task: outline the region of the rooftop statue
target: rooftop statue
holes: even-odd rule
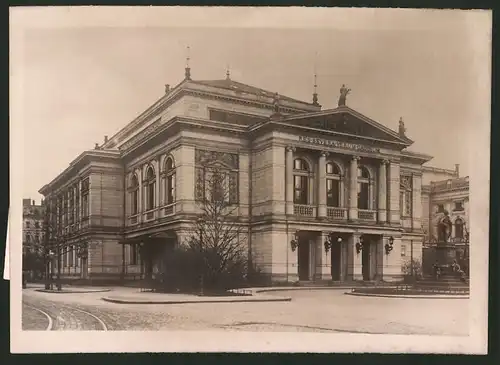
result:
[[[406,136],[405,132],[406,134],[406,130],[403,120],[402,116],[399,121],[399,135],[404,137]]]
[[[275,93],[273,101],[273,104],[274,114],[280,114],[280,101],[279,94],[277,93]]]
[[[347,96],[351,90],[345,87],[345,85],[344,83],[340,89],[340,96],[338,102],[338,106],[345,106],[346,104],[346,100]]]

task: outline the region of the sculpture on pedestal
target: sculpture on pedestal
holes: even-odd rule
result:
[[[338,102],[338,106],[345,106],[346,104],[346,99],[348,94],[350,93],[351,89],[347,88],[346,87],[344,83],[340,89],[340,96]]]

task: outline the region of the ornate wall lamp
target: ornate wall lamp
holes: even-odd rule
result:
[[[363,245],[364,239],[362,235],[361,237],[360,235],[359,240],[356,244],[356,251],[358,255],[363,249]]]
[[[388,239],[388,243],[385,244],[385,251],[386,255],[390,255],[388,254],[393,250],[394,238],[395,237],[391,236]]]
[[[299,243],[298,241],[299,239],[298,235],[298,231],[296,231],[294,235],[294,237],[290,242],[290,244],[292,252],[295,252],[297,248]]]
[[[330,233],[327,237],[324,243],[325,254],[329,254],[327,253],[331,250],[334,240],[334,234],[332,233]],[[340,244],[342,242],[342,238],[340,237],[338,237],[336,241],[338,243],[336,244]]]

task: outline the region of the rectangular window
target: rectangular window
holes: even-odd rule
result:
[[[405,245],[401,245],[401,256],[404,257],[406,256],[406,247]]]
[[[358,208],[364,210],[368,210],[370,205],[369,194],[369,184],[367,183],[361,182],[359,183],[358,184]]]
[[[463,203],[462,201],[459,201],[455,202],[454,212],[455,211],[462,211],[464,210]]]
[[[437,209],[437,213],[443,213],[445,210],[444,205],[442,204],[438,204]]]
[[[175,175],[170,175],[166,177],[167,183],[167,204],[171,204],[174,203],[175,195]]]
[[[89,204],[88,193],[87,193],[83,195],[82,196],[82,218],[87,218],[89,215]]]
[[[306,176],[300,176],[296,175],[295,177],[294,175],[294,185],[295,189],[294,202],[295,204],[299,204],[306,205],[308,201],[307,197],[308,193],[308,186],[307,181],[308,177]]]

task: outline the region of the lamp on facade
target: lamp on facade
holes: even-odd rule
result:
[[[394,238],[395,237],[391,236],[388,239],[388,243],[385,244],[385,251],[386,255],[390,255],[388,254],[393,250]]]
[[[298,241],[299,237],[298,236],[298,232],[299,231],[295,232],[294,237],[290,242],[292,253],[293,251],[294,253],[298,246]]]
[[[330,233],[327,237],[324,243],[325,254],[329,254],[328,253],[331,249],[333,245],[334,237],[333,233]],[[338,237],[336,241],[338,243],[336,244],[340,244],[342,242],[342,238],[340,237]]]
[[[363,236],[360,236],[359,240],[356,244],[356,251],[358,255],[361,252],[363,248],[363,244],[364,240]]]

